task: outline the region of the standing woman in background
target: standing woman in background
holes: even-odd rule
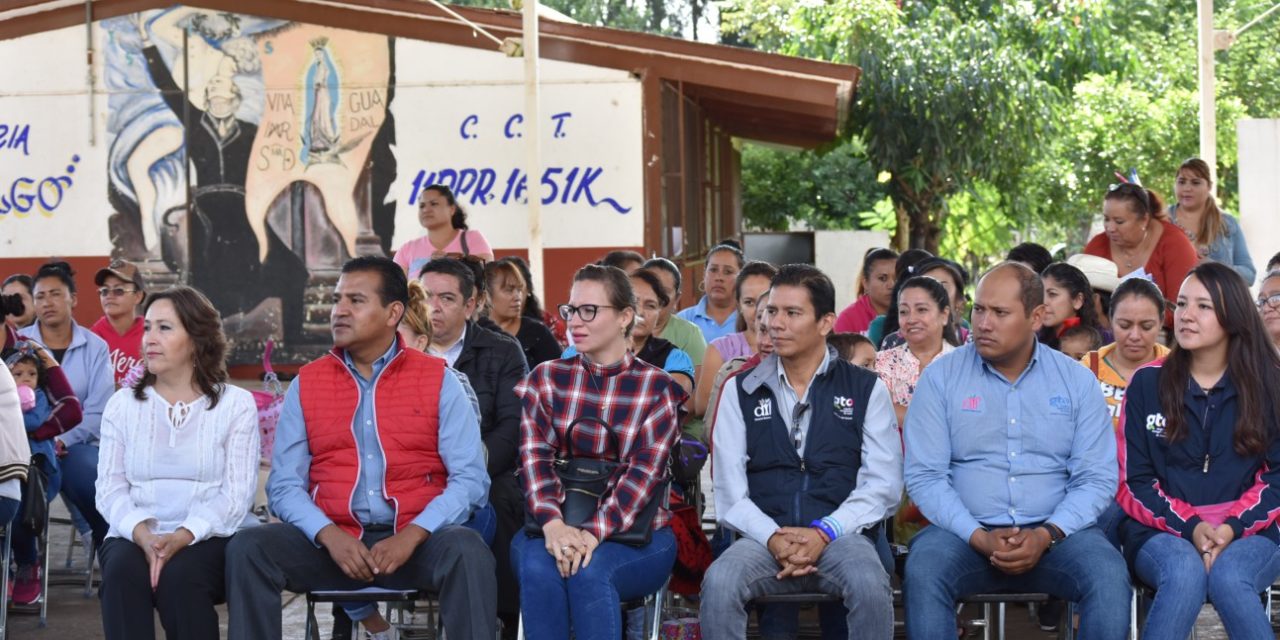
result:
[[[1200,259],[1214,260],[1233,267],[1248,284],[1252,284],[1257,274],[1241,228],[1235,217],[1220,209],[1213,191],[1210,168],[1206,162],[1199,158],[1191,158],[1182,163],[1177,173],[1174,192],[1176,200],[1168,209],[1169,218],[1183,230],[1197,252]]]
[[[856,301],[841,311],[837,318],[834,331],[840,333],[865,333],[874,319],[878,316],[886,314],[892,305],[895,280],[895,268],[898,254],[890,249],[882,248],[873,248],[865,254],[858,282],[857,290],[860,294]]]
[[[1094,236],[1085,247],[1084,253],[1106,258],[1116,263],[1121,278],[1133,275],[1153,280],[1167,301],[1173,298],[1189,270],[1199,261],[1196,251],[1180,228],[1169,220],[1158,194],[1137,184],[1126,182],[1112,186],[1104,197],[1103,206],[1104,231]],[[1172,328],[1173,317],[1171,312],[1166,314],[1165,328]]]
[[[131,388],[121,389],[112,396],[102,420],[102,450],[97,485],[97,502],[111,530],[99,554],[104,578],[100,594],[104,632],[107,640],[149,640],[155,638],[153,610],[157,610],[167,638],[218,640],[219,624],[215,605],[225,600],[224,560],[227,542],[236,531],[257,522],[250,510],[257,487],[260,449],[256,403],[249,391],[227,384],[226,343],[218,313],[204,295],[189,287],[181,286],[154,295],[146,302],[143,347],[147,373]]]
[[[1280,508],[1280,427],[1276,404],[1280,394],[1280,355],[1266,344],[1266,334],[1243,279],[1230,266],[1208,260],[1192,269],[1178,293],[1174,318],[1176,343],[1164,361],[1135,371],[1126,392],[1119,443],[1120,485],[1117,500],[1129,517],[1120,523],[1120,537],[1126,558],[1140,581],[1157,590],[1142,636],[1153,638],[1186,638],[1207,598],[1213,604],[1230,638],[1270,638],[1275,636],[1258,595],[1280,576],[1280,527],[1274,519]]]
[[[469,229],[466,212],[458,205],[449,187],[437,184],[426,187],[419,193],[419,221],[428,234],[406,242],[395,252],[394,259],[411,277],[416,276],[427,262],[436,257],[462,257],[474,255],[487,262],[494,259],[493,251],[480,231]]]

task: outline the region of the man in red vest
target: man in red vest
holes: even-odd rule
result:
[[[323,589],[354,589],[366,586],[426,589],[439,594],[444,629],[451,639],[490,639],[496,636],[496,592],[493,556],[479,534],[460,525],[486,501],[489,483],[477,420],[459,382],[442,360],[403,346],[396,332],[408,299],[407,279],[398,265],[385,258],[360,257],[345,263],[334,294],[331,324],[335,347],[329,354],[304,366],[288,391],[278,426],[268,491],[272,511],[285,522],[241,530],[229,544],[227,570],[230,640],[281,638],[281,590],[300,592]]]

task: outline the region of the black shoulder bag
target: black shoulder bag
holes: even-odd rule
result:
[[[38,532],[44,530],[48,514],[48,500],[47,495],[48,477],[44,470],[44,463],[46,459],[43,454],[36,454],[31,457],[26,481],[22,485],[23,496],[22,511],[19,515],[19,522],[29,530]]]
[[[581,422],[594,422],[604,427],[616,458],[619,452],[616,436],[608,424],[596,417],[580,417],[572,422],[566,431],[564,447],[557,454],[553,468],[563,488],[564,496],[561,511],[563,521],[570,526],[580,527],[596,514],[613,478],[625,465],[618,460],[612,459],[574,457],[571,451],[574,430]],[[654,519],[660,506],[666,502],[671,475],[664,470],[663,476],[655,487],[655,493],[637,515],[630,528],[624,531],[618,531],[609,536],[608,541],[639,547],[650,543]],[[542,537],[542,527],[531,514],[526,513],[525,532],[532,536]]]

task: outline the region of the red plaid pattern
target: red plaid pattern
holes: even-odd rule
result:
[[[527,507],[541,525],[560,516],[564,493],[552,466],[557,452],[567,445],[574,456],[614,457],[626,462],[603,498],[600,511],[582,527],[603,541],[616,531],[626,531],[649,500],[662,498],[653,494],[660,478],[666,473],[671,450],[679,436],[679,424],[687,394],[665,371],[638,360],[629,351],[620,363],[603,367],[578,355],[541,364],[514,389],[523,402],[519,471],[526,496]],[[576,419],[585,416],[599,418],[610,425],[620,451],[608,451],[610,441],[603,429],[593,423],[583,423],[575,427],[573,442],[565,443],[567,428]],[[666,525],[671,515],[663,508],[655,518],[655,529]]]

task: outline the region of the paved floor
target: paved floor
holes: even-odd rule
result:
[[[78,576],[67,576],[64,567],[70,535],[69,526],[54,524],[51,539],[53,568],[49,593],[49,610],[47,627],[39,628],[36,614],[10,610],[7,639],[33,638],[91,640],[102,638],[99,604],[96,595],[86,598],[82,571]],[[1057,635],[1040,631],[1029,616],[1026,607],[1011,606],[1008,610],[1006,637],[1012,640],[1049,640]],[[283,615],[285,632],[283,640],[303,640],[305,600],[292,594],[285,594]],[[1195,637],[1199,640],[1223,640],[1227,637],[1212,609],[1208,607],[1200,615]],[[323,635],[327,639],[332,620],[325,605],[318,607]],[[73,569],[84,570],[84,555],[82,549],[76,547],[73,552]],[[53,516],[65,515],[61,500],[53,502]],[[219,613],[225,625],[226,613],[224,606]],[[970,615],[977,618],[980,614],[975,609]],[[803,636],[816,638],[817,634]]]

